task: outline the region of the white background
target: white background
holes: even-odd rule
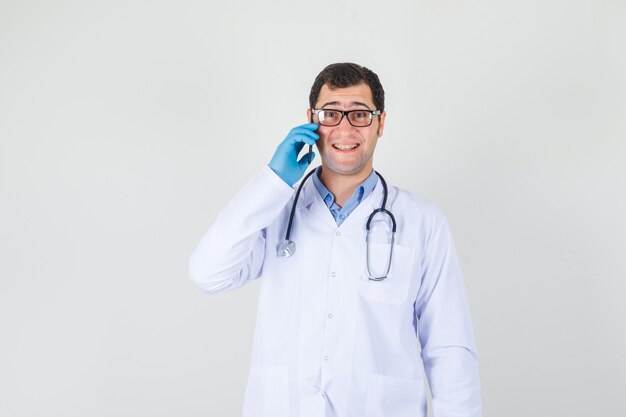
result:
[[[209,296],[197,290],[186,276],[188,255],[220,209],[268,159],[291,127],[304,122],[309,89],[318,71],[331,62],[355,61],[378,72],[387,93],[387,126],[376,153],[375,165],[389,182],[436,202],[447,214],[461,257],[481,361],[485,417],[626,416],[626,304],[624,300],[626,273],[626,3],[620,0],[432,1],[140,1],[0,1],[0,417],[169,416],[239,416],[251,351],[258,282],[229,294]]]

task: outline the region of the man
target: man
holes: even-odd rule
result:
[[[465,292],[452,240],[445,218],[435,206],[400,189],[386,186],[383,179],[373,170],[373,152],[385,126],[384,92],[376,73],[353,63],[330,64],[318,75],[311,89],[307,123],[291,130],[270,161],[221,212],[190,258],[190,276],[204,290],[211,293],[230,291],[262,276],[256,331],[244,407],[244,417],[407,417],[426,416],[425,386],[422,377],[424,368],[433,396],[433,410],[436,417],[481,416],[481,405],[477,357]],[[300,180],[309,164],[309,155],[298,156],[304,146],[316,144],[323,162],[303,187],[290,220],[294,198],[293,185]],[[370,213],[386,204],[398,227],[392,240],[392,216],[376,213],[371,235],[366,243],[366,229]],[[285,250],[285,240],[296,242],[298,248]],[[291,222],[290,237],[285,238]]]

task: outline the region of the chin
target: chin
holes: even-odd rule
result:
[[[346,164],[338,163],[335,161],[326,161],[325,165],[328,170],[334,173],[341,175],[354,175],[359,173],[363,171],[366,167],[366,163],[358,163]]]

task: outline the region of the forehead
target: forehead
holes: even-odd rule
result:
[[[370,109],[374,109],[374,105],[373,101],[372,92],[369,86],[365,83],[361,83],[356,85],[343,88],[336,88],[332,89],[325,83],[320,90],[317,102],[315,107],[318,108],[330,103],[336,104],[347,107],[356,105],[354,103],[365,103]]]

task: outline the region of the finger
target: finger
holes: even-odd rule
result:
[[[298,126],[299,127],[300,127],[313,131],[318,129],[319,125],[316,123],[308,123]]]
[[[305,143],[303,142],[296,142],[294,146],[295,152],[297,158],[297,156],[305,145]]]
[[[309,137],[315,140],[319,139],[319,135],[313,131],[310,130],[305,128],[300,127],[296,127],[291,130],[288,136],[295,136],[297,135]]]
[[[306,169],[309,165],[308,157],[308,153],[307,153],[303,155],[298,162],[298,164],[301,168]],[[312,162],[315,157],[315,152],[311,152],[311,160]]]
[[[290,134],[285,140],[284,143],[289,146],[293,146],[295,143],[302,142],[310,145],[314,145],[319,138],[320,137],[310,131],[309,134],[302,134],[298,133],[294,134]],[[311,136],[312,133],[315,137]]]

